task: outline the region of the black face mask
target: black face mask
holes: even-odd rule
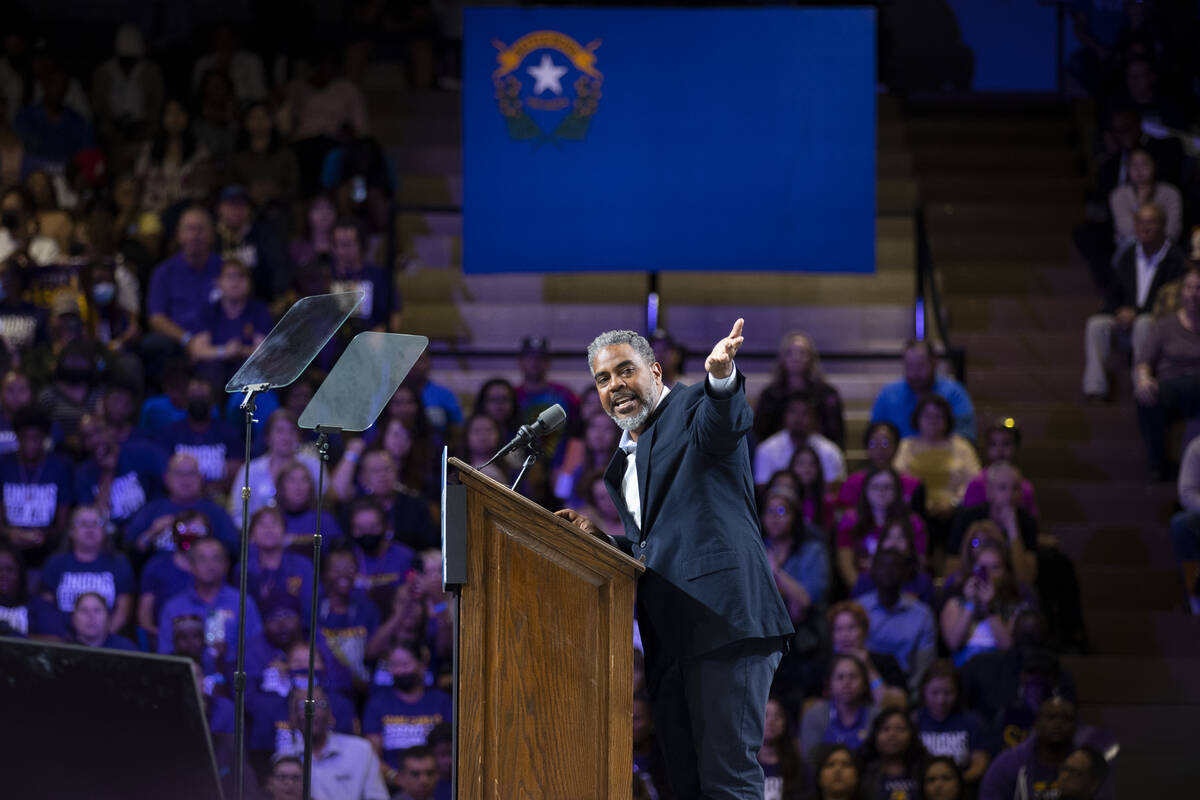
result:
[[[189,400],[187,407],[187,411],[189,418],[198,423],[208,421],[211,417],[211,406],[209,402],[199,399]]]
[[[376,534],[365,534],[354,537],[355,541],[365,552],[372,553],[377,552],[384,539],[384,534],[378,533]]]
[[[416,673],[405,673],[393,676],[393,684],[394,688],[402,692],[411,692],[422,685],[420,676]]]

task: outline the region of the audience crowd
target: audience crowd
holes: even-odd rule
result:
[[[252,48],[223,25],[186,60],[151,48],[136,25],[121,26],[106,57],[84,66],[31,28],[7,31],[0,59],[0,628],[7,635],[191,658],[214,738],[232,734],[236,629],[246,627],[246,758],[262,797],[298,797],[309,631],[317,627],[313,797],[435,799],[450,796],[453,606],[440,584],[438,457],[443,447],[478,464],[552,403],[564,405],[568,423],[519,490],[550,508],[573,506],[611,531],[621,527],[601,477],[619,437],[589,387],[554,382],[545,338],[520,343],[518,384],[495,377],[464,398],[442,385],[426,354],[368,432],[333,439],[322,515],[318,516],[318,453],[297,419],[352,334],[395,328],[402,301],[392,281],[388,228],[396,178],[372,129],[359,79],[367,52],[385,52],[392,34],[416,87],[453,74],[454,35],[428,4],[357,4],[348,45],[321,44],[293,54],[281,37]],[[1111,794],[1105,735],[1078,722],[1074,683],[1057,655],[1088,648],[1072,563],[1040,533],[1035,488],[1019,469],[1022,428],[1010,417],[979,427],[967,388],[942,373],[928,344],[910,341],[901,354],[902,376],[879,392],[861,441],[849,432],[842,400],[809,336],[785,336],[768,386],[754,398],[753,458],[766,552],[797,632],[775,679],[761,754],[767,798],[1083,799]],[[1169,132],[1183,125],[1153,27],[1131,16],[1130,28],[1074,65],[1096,92],[1104,124],[1091,217],[1075,236],[1105,298],[1087,326],[1084,393],[1107,398],[1112,353],[1131,348],[1134,387],[1152,473],[1161,478],[1172,468],[1172,422],[1200,410],[1200,272],[1189,266],[1184,237],[1196,217],[1194,166]],[[243,621],[236,593],[245,459],[238,395],[225,399],[224,384],[297,297],[350,289],[366,295],[355,316],[292,387],[262,396],[251,439],[248,592]],[[1198,614],[1200,448],[1182,455],[1181,511],[1171,527]],[[634,796],[672,798],[641,678],[634,679]],[[678,380],[687,354],[664,332],[655,332],[656,352]],[[311,541],[318,525],[326,538],[313,617]],[[519,456],[489,466],[488,475],[509,484],[521,465]]]

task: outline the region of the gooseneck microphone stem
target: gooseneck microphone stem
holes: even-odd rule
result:
[[[543,452],[532,444],[528,448],[529,451],[518,474],[509,489],[515,491],[520,482],[527,470]]]
[[[328,433],[341,430],[326,426],[317,426],[318,438],[317,445],[320,461],[318,484],[315,532],[313,538],[313,574],[311,595],[309,648],[308,657],[307,692],[304,709],[304,748],[302,778],[302,800],[310,800],[311,795],[312,747],[312,730],[315,707],[314,699],[316,635],[318,623],[318,590],[320,571],[322,540],[321,530],[324,500],[323,486],[329,455]]]
[[[517,433],[512,440],[498,451],[486,462],[475,469],[482,469],[490,465],[498,459],[523,446],[532,444],[547,436],[562,426],[566,419],[566,412],[560,404],[555,404],[544,410],[531,424],[521,426]]]

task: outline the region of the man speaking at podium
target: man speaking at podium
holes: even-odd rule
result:
[[[646,565],[637,593],[638,619],[645,653],[646,679],[655,725],[674,792],[680,798],[763,798],[763,773],[756,757],[763,738],[765,707],[772,678],[793,629],[768,564],[761,538],[746,436],[752,426],[752,414],[733,358],[743,341],[743,319],[737,319],[729,335],[716,344],[705,362],[705,382],[664,388],[661,369],[646,338],[630,331],[609,331],[598,336],[588,348],[588,360],[603,409],[624,432],[604,478],[626,528],[613,542]],[[571,509],[557,514],[586,532],[606,536],[591,521]]]

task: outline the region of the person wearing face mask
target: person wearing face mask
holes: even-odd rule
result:
[[[295,646],[302,646],[307,651],[308,632],[301,618],[301,601],[288,598],[280,593],[281,597],[268,599],[270,611],[265,613],[262,632],[246,641],[246,667],[248,688],[260,693],[271,693],[285,698],[292,688],[306,687],[307,661],[293,673],[290,667],[290,653]],[[332,691],[351,691],[350,675],[333,662],[332,669],[320,669],[319,684]],[[317,643],[318,660],[322,665],[329,664],[332,658],[318,630]]]
[[[82,275],[87,297],[87,308],[84,323],[90,335],[112,353],[118,353],[127,350],[140,333],[137,312],[132,312],[119,301],[119,292],[117,280],[117,266],[110,261],[99,261],[87,267]],[[137,280],[130,274],[129,279]]]
[[[57,423],[64,436],[64,446],[70,453],[81,454],[82,449],[78,434],[81,419],[87,414],[96,413],[100,394],[96,386],[96,372],[93,346],[83,340],[77,340],[69,343],[59,352],[53,374],[53,381],[38,393],[36,404],[47,412],[52,423]],[[78,323],[78,316],[73,316],[73,323]],[[77,315],[77,308],[72,313]]]
[[[348,530],[359,564],[359,586],[366,591],[383,614],[390,606],[396,589],[402,582],[413,564],[415,553],[414,549],[393,540],[388,529],[386,514],[377,502],[369,498],[363,498],[353,504],[348,516]]]
[[[196,378],[189,381],[186,398],[187,417],[167,427],[162,434],[163,445],[174,454],[186,453],[194,457],[199,465],[209,494],[223,495],[227,492],[241,465],[243,441],[239,432],[224,421],[215,418],[213,388],[209,382]]]
[[[389,785],[399,788],[397,771],[400,767],[400,751],[411,747],[425,744],[428,733],[436,724],[453,720],[451,698],[436,688],[426,688],[426,675],[429,659],[428,650],[422,644],[409,642],[395,645],[388,656],[387,666],[393,680],[393,690],[379,691],[370,698],[363,714],[363,733],[384,763],[384,773]]]

